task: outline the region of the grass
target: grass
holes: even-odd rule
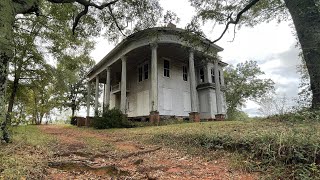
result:
[[[145,129],[145,132],[152,133],[152,142],[162,143],[174,147],[181,147],[195,149],[199,151],[204,150],[211,152],[222,151],[233,153],[238,160],[234,162],[246,170],[253,171],[263,172],[266,178],[286,178],[309,179],[320,178],[320,170],[319,166],[320,160],[320,123],[313,122],[296,124],[271,121],[231,121],[229,122],[212,122],[185,124],[160,127],[149,129]]]
[[[147,143],[161,144],[182,150],[192,154],[205,156],[209,159],[223,156],[230,160],[230,164],[233,164],[238,170],[239,168],[251,172],[260,172],[264,178],[275,179],[320,179],[320,123],[316,122],[292,123],[267,120],[252,120],[248,121],[235,121],[173,124],[174,125],[120,129],[96,130],[90,128],[79,128],[68,126],[67,127],[84,133],[88,131],[110,136],[114,134],[119,135],[125,139]],[[58,140],[49,135],[45,135],[35,126],[23,126],[12,129],[15,133],[14,138],[14,143],[0,145],[1,149],[0,154],[0,180],[4,177],[9,178],[24,177],[32,179],[36,178],[40,179],[46,166],[46,158],[50,153],[49,147]],[[107,149],[112,148],[105,144],[103,140],[88,136],[81,139],[93,150],[103,147],[103,143]]]
[[[47,165],[46,158],[50,152],[47,147],[56,141],[52,136],[46,135],[40,132],[40,130],[35,126],[19,126],[11,129],[14,135],[13,140],[14,143],[6,144],[0,144],[0,179],[42,179],[42,176],[45,169],[43,168]]]

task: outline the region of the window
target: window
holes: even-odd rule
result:
[[[145,63],[141,64],[143,65],[138,66],[138,81],[141,82],[141,81],[146,80],[149,78],[149,66],[147,62]]]
[[[185,66],[183,66],[183,79],[184,81],[188,81],[187,67]]]
[[[202,67],[199,71],[200,78],[200,82],[204,82],[204,70]]]
[[[168,60],[164,60],[164,76],[166,77],[170,77],[170,62]]]
[[[149,67],[147,63],[145,64],[144,65],[144,80],[148,79],[149,71]]]
[[[212,67],[211,72],[211,74],[212,82],[215,83],[215,78],[214,69]]]
[[[141,82],[143,77],[142,74],[143,70],[141,65],[139,68],[138,66],[138,74],[139,82]]]
[[[221,71],[219,69],[219,82],[221,86]]]

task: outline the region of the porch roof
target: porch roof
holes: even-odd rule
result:
[[[124,48],[132,43],[132,42],[141,40],[147,38],[149,43],[152,42],[156,42],[163,43],[158,39],[160,34],[161,35],[172,35],[178,37],[178,41],[171,43],[178,43],[183,44],[190,47],[194,47],[191,41],[193,41],[200,40],[200,44],[196,44],[199,46],[201,45],[204,47],[208,50],[213,50],[217,52],[223,51],[223,48],[217,45],[213,44],[211,44],[209,40],[207,38],[203,38],[193,39],[188,42],[187,41],[193,37],[197,37],[195,35],[191,33],[186,30],[180,28],[164,27],[153,27],[155,28],[150,28],[140,31],[137,32],[130,35],[126,38],[124,39],[113,49],[99,62],[87,73],[88,78],[89,77],[91,76],[101,69],[101,66],[105,66],[109,63],[113,64],[109,61],[115,56]],[[221,61],[219,63],[224,66],[228,64]],[[138,48],[140,46],[138,46],[134,48]]]

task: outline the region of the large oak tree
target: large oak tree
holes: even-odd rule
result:
[[[134,31],[156,25],[157,20],[161,15],[161,8],[157,0],[106,0],[101,3],[97,0],[1,0],[0,3],[0,120],[2,123],[1,129],[4,133],[4,140],[9,141],[6,131],[6,123],[5,119],[6,109],[5,96],[8,71],[8,65],[13,56],[14,45],[13,36],[13,26],[17,15],[22,14],[29,14],[33,13],[38,16],[41,15],[41,4],[44,2],[48,2],[59,5],[70,4],[74,5],[77,8],[70,8],[69,11],[71,11],[75,14],[74,17],[73,22],[70,26],[73,32],[83,33],[83,29],[81,27],[77,29],[82,20],[84,16],[89,15],[96,21],[96,27],[91,27],[90,30],[103,31],[105,28],[109,38],[114,39],[118,38],[116,31],[120,32],[125,35],[131,32],[126,28],[130,25]]]
[[[191,4],[196,8],[197,14],[194,21],[197,22],[201,20],[205,22],[210,21],[214,21],[221,24],[225,24],[226,26],[220,37],[219,37],[211,43],[218,42],[232,25],[246,25],[253,26],[262,22],[267,22],[275,19],[279,21],[290,19],[290,14],[293,21],[303,53],[304,58],[310,77],[311,90],[313,95],[312,98],[312,109],[320,109],[320,0],[217,0],[190,0]],[[273,42],[277,43],[276,38]]]

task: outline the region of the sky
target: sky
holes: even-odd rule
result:
[[[250,60],[257,61],[259,66],[265,73],[264,78],[269,78],[274,81],[277,95],[281,97],[285,96],[290,100],[297,98],[300,76],[297,72],[297,67],[301,62],[299,56],[299,50],[296,46],[297,42],[294,32],[295,31],[291,22],[283,22],[279,23],[273,22],[268,23],[262,23],[252,28],[250,27],[243,27],[236,32],[235,39],[231,42],[233,38],[233,27],[219,42],[215,43],[225,49],[224,51],[218,54],[222,57],[222,61],[234,66],[238,63]],[[170,10],[176,13],[180,19],[180,22],[176,26],[183,29],[195,13],[195,10],[189,4],[188,0],[160,0],[160,2],[165,11]],[[91,54],[92,58],[98,63],[115,45],[102,38],[96,38],[97,43],[94,50]],[[213,27],[207,24],[203,29],[208,38],[212,40],[216,39],[221,33],[224,27],[225,26],[217,26]],[[259,116],[258,105],[252,101],[248,101],[242,109],[251,116]]]

